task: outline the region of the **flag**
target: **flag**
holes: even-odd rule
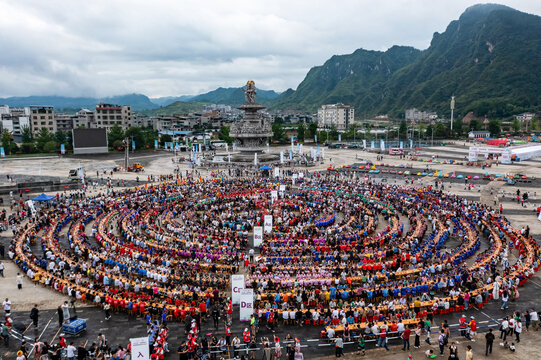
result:
[[[0,157],[5,157],[5,152],[4,147],[0,147]]]
[[[60,147],[61,154],[65,154],[65,145],[63,144],[61,144]]]
[[[132,150],[135,150],[135,141],[132,140]]]
[[[158,140],[156,140],[155,139],[154,144],[155,149],[158,149],[159,145],[158,144]]]
[[[341,134],[338,134],[338,141],[341,142],[342,141],[341,138]]]

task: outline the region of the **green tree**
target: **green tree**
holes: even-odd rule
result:
[[[499,137],[499,136],[501,132],[501,126],[499,121],[495,119],[491,119],[488,125],[488,129],[490,133],[491,137]]]
[[[131,141],[134,141],[136,149],[140,149],[144,148],[145,144],[145,141],[142,129],[139,127],[131,127],[127,129],[125,133],[125,137],[128,137],[130,142],[130,148],[131,146]]]
[[[477,131],[481,130],[482,126],[482,124],[480,120],[478,119],[472,119],[470,122],[469,126],[469,130],[472,131]]]
[[[230,137],[230,127],[228,126],[222,126],[218,134],[218,138],[223,141],[224,141],[228,144],[231,145],[233,141],[233,138]]]
[[[151,128],[144,128],[142,129],[143,139],[145,147],[153,148],[154,146],[154,142],[157,138],[157,135],[155,130]]]
[[[163,134],[165,135],[161,135],[160,140],[161,145],[162,145],[163,147],[166,142],[169,143],[172,141],[172,136],[168,134]]]
[[[318,125],[316,122],[311,122],[308,127],[307,136],[307,138],[311,139],[315,139],[314,138],[317,133]]]
[[[52,153],[58,150],[58,143],[55,141],[49,141],[44,145],[43,149],[43,152],[48,153]]]
[[[324,131],[320,131],[320,133],[318,137],[318,143],[323,143],[327,141],[328,139],[328,135],[327,131],[323,130]]]
[[[459,138],[463,133],[463,124],[461,119],[456,120],[458,121],[454,121],[453,128],[453,133],[454,131]]]
[[[530,129],[533,130],[539,130],[540,125],[539,118],[537,117],[533,117],[530,124]]]
[[[434,129],[434,136],[438,138],[443,138],[448,136],[449,134],[449,128],[446,127],[443,123],[439,122],[435,124]]]
[[[403,120],[400,122],[399,131],[399,136],[400,138],[404,138],[407,137],[407,124],[405,120]]]
[[[24,126],[22,129],[22,143],[32,143],[33,141],[33,135],[31,130],[29,126]]]
[[[44,151],[45,144],[50,141],[53,141],[53,136],[47,128],[41,128],[38,133],[36,139],[36,146],[37,150],[41,152]]]
[[[14,142],[13,141],[13,136],[11,132],[7,129],[2,130],[2,136],[1,138],[2,142],[2,146],[4,149],[5,154],[7,155],[11,154],[15,147],[16,147]]]
[[[280,143],[281,142],[283,142],[285,138],[285,132],[281,124],[277,123],[273,123],[272,126],[273,136],[273,140]]]
[[[338,138],[338,132],[335,125],[332,125],[328,133],[328,138],[330,141],[337,140]]]
[[[512,122],[511,126],[514,132],[516,133],[520,131],[521,127],[520,121],[519,120],[515,118]]]
[[[63,131],[59,130],[55,133],[54,138],[54,139],[57,143],[61,144],[65,144],[67,140],[67,136],[66,135]]]
[[[306,126],[302,123],[298,125],[297,130],[297,139],[299,142],[303,142],[305,138]]]
[[[122,141],[125,137],[124,132],[121,127],[117,124],[116,124],[109,130],[108,135],[108,142],[111,146],[114,142],[118,140]]]
[[[275,115],[274,120],[273,122],[277,124],[282,124],[284,123],[284,119],[282,117],[276,116]]]

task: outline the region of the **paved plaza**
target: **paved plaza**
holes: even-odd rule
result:
[[[444,192],[457,195],[461,198],[486,204],[497,209],[502,205],[503,213],[516,229],[528,226],[534,239],[541,242],[541,221],[537,220],[535,209],[541,205],[541,166],[541,158],[510,165],[495,164],[485,169],[447,163],[451,160],[464,163],[469,144],[458,142],[443,147],[423,148],[418,157],[432,162],[404,159],[374,152],[349,149],[325,149],[325,161],[303,171],[324,171],[331,167],[339,169],[343,166],[363,163],[367,161],[387,165],[402,166],[414,173],[421,171],[480,176],[479,180],[471,180],[466,184],[465,179],[406,176],[390,172],[381,172],[377,174],[360,174],[359,178],[370,176],[375,183],[402,185],[413,178],[415,187],[434,185],[437,179],[444,184]],[[8,174],[16,181],[24,181],[67,177],[68,170],[82,166],[92,181],[86,196],[93,196],[107,191],[105,184],[110,179],[114,191],[148,182],[150,175],[154,178],[152,184],[158,184],[159,176],[171,174],[177,169],[182,173],[194,171],[187,162],[175,162],[173,154],[165,152],[135,153],[131,159],[142,163],[146,170],[142,173],[110,172],[124,162],[121,155],[86,157],[48,158],[0,161],[0,184],[9,184]],[[4,277],[0,279],[0,297],[11,299],[14,327],[31,344],[36,337],[51,343],[57,340],[60,334],[57,309],[67,297],[40,285],[36,285],[25,277],[21,290],[17,289],[17,273],[21,270],[6,257],[2,260],[5,265]],[[475,343],[460,337],[457,324],[461,313],[437,315],[433,323],[432,346],[422,342],[421,348],[410,351],[416,359],[424,358],[424,351],[431,348],[438,352],[437,340],[438,328],[445,318],[451,326],[451,341],[459,340],[459,358],[465,358],[465,345],[473,345],[475,359],[484,356],[484,333],[491,327],[499,337],[499,325],[502,317],[517,311],[523,312],[534,307],[540,309],[541,276],[537,273],[520,289],[520,297],[510,302],[508,310],[500,311],[501,301],[489,301],[482,309],[474,308],[467,311],[467,317],[474,315],[479,324],[479,334]],[[145,336],[147,328],[143,317],[135,317],[113,312],[112,317],[106,321],[103,310],[79,301],[75,303],[77,316],[87,321],[87,331],[72,341],[89,345],[96,340],[99,333],[104,333],[111,345],[127,345],[130,338]],[[289,334],[300,339],[305,358],[334,356],[334,345],[319,336],[323,326],[296,326],[280,324],[274,331],[261,326],[257,338],[278,336],[281,341]],[[492,357],[496,359],[534,359],[539,349],[540,332],[529,331],[522,334],[522,340],[514,354],[501,348],[497,339]],[[407,353],[400,351],[401,339],[390,339],[390,352],[377,348],[372,340],[367,343],[366,358],[407,359]],[[183,323],[169,322],[169,352],[165,358],[172,359],[177,357],[177,348],[186,338]],[[532,182],[516,185],[509,185],[502,181],[490,181],[481,179],[487,171],[493,174],[519,173],[535,178]],[[228,169],[213,167],[197,167],[194,177],[211,178],[228,174]],[[216,331],[210,318],[201,322],[200,334],[226,335],[223,324]],[[13,360],[21,341],[13,336],[9,348],[0,348],[0,357]],[[34,304],[38,304],[40,315],[38,329],[30,327],[29,313]],[[245,324],[238,321],[238,308],[234,307],[232,333],[241,337]],[[345,344],[346,359],[359,357],[356,344]],[[13,232],[9,229],[0,233],[0,240],[7,250]],[[524,206],[516,201],[516,189],[531,194]],[[69,247],[66,228],[59,233],[61,247]],[[10,195],[3,195],[4,207],[10,214]],[[459,246],[458,239],[452,238],[447,246]],[[488,248],[487,241],[483,237],[480,252]],[[510,261],[515,262],[519,252],[511,252]],[[93,223],[85,224],[86,232],[90,233]],[[276,147],[272,151],[288,150],[290,147]],[[24,200],[38,194],[23,194]],[[241,267],[240,271],[247,274],[247,269]],[[40,251],[39,246],[34,246],[33,251]],[[125,186],[118,186],[122,179]],[[471,266],[472,257],[466,262]],[[376,231],[383,230],[380,224]],[[261,358],[262,351],[255,358]]]

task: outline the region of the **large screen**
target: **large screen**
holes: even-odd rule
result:
[[[94,129],[90,129],[78,128],[73,130],[73,148],[107,147],[107,136],[106,129],[100,128]]]

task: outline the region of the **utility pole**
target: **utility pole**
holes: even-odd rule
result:
[[[451,123],[450,130],[451,128],[451,133],[452,135],[453,127],[453,119],[454,115],[455,101],[455,96],[453,95],[451,99],[451,105],[450,103],[451,113]]]
[[[124,149],[125,147],[125,152],[124,167],[126,171],[128,170],[129,158],[129,139],[127,136],[123,141]]]

